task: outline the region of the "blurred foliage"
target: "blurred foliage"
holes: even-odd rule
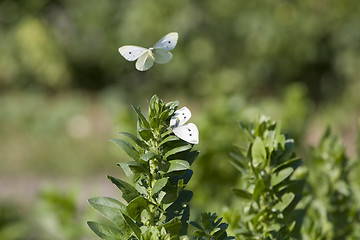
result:
[[[346,88],[357,81],[359,73],[358,62],[360,35],[356,28],[360,23],[360,3],[354,0],[336,1],[332,0],[312,1],[225,1],[219,2],[193,1],[102,1],[57,1],[43,0],[35,2],[5,0],[0,3],[0,33],[3,37],[0,49],[2,53],[0,59],[0,78],[2,89],[12,88],[37,87],[56,90],[71,87],[98,90],[115,84],[123,92],[131,90],[128,94],[133,100],[142,95],[152,95],[155,89],[170,95],[173,90],[194,99],[200,99],[207,96],[242,95],[250,97],[261,95],[275,96],[282,93],[284,85],[294,82],[304,83],[312,100],[318,101],[334,99],[341,95]],[[146,73],[140,73],[133,70],[134,66],[121,58],[117,51],[118,47],[125,44],[134,44],[146,47],[169,31],[178,31],[180,35],[179,43],[174,52],[174,60],[166,66],[159,66]]]
[[[320,142],[316,148],[312,148],[310,155],[311,159],[308,163],[309,171],[309,188],[306,194],[310,202],[307,212],[307,218],[305,218],[303,235],[305,239],[356,239],[360,238],[359,232],[360,222],[360,210],[358,200],[354,194],[359,185],[355,184],[351,179],[351,172],[355,172],[360,169],[355,166],[355,162],[348,158],[345,153],[345,148],[342,143],[336,135],[331,134],[330,129],[327,129]]]
[[[106,98],[100,96],[94,97],[82,95],[65,95],[49,97],[35,92],[19,94],[5,94],[0,97],[0,143],[1,160],[0,165],[0,174],[19,174],[26,170],[24,173],[32,173],[48,175],[88,175],[95,172],[102,168],[106,169],[107,163],[115,162],[115,156],[109,145],[105,144],[113,127],[112,121],[117,120],[126,123],[128,118],[128,110],[123,109],[120,101],[113,101],[110,93]],[[126,125],[122,125],[122,129],[127,129]]]
[[[32,208],[29,209],[18,201],[5,201],[0,203],[0,239],[13,240],[26,240],[37,239],[41,240],[45,239],[66,240],[85,238],[89,235],[85,230],[85,220],[88,215],[87,210],[82,203],[81,204],[75,191],[71,192],[60,191],[53,187],[48,186],[48,187],[42,189],[37,197],[37,201]]]

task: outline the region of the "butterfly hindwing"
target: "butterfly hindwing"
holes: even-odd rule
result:
[[[162,38],[155,44],[153,48],[155,49],[158,48],[163,49],[169,51],[175,48],[176,45],[178,40],[178,33],[176,32],[171,32]]]
[[[156,63],[163,64],[167,63],[172,59],[172,55],[169,51],[162,49],[158,48],[160,49],[154,49],[152,50],[154,58],[154,60]]]
[[[153,58],[148,51],[144,53],[140,56],[136,62],[136,69],[140,71],[145,71],[152,67],[153,63],[154,63],[154,59]]]
[[[186,107],[184,107],[176,111],[175,112],[172,116],[170,120],[170,127],[175,127],[183,125],[191,118],[191,114],[190,110]]]
[[[127,60],[130,61],[134,61],[140,57],[143,54],[147,51],[148,51],[148,49],[141,47],[129,45],[125,45],[127,46],[123,46],[118,49],[119,53]]]
[[[198,144],[199,140],[199,132],[195,124],[191,123],[183,125],[173,128],[173,130],[174,134],[181,139],[192,144]]]

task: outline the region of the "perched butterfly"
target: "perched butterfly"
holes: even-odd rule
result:
[[[178,40],[178,32],[171,32],[162,38],[151,48],[147,49],[142,47],[130,45],[123,46],[118,49],[119,53],[128,61],[133,61],[137,60],[136,63],[136,69],[140,71],[145,71],[152,67],[154,61],[160,64],[164,64],[169,62],[172,58],[172,53],[169,51],[175,48]]]
[[[199,140],[199,133],[198,129],[195,124],[191,123],[185,124],[191,117],[191,113],[189,109],[187,107],[183,107],[175,112],[170,121],[170,126],[172,129],[175,135],[181,139],[192,144],[198,144]]]

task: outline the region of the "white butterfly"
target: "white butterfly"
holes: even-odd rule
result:
[[[147,49],[142,47],[130,45],[123,46],[118,49],[119,53],[128,61],[133,61],[137,60],[136,63],[136,69],[140,71],[145,71],[152,67],[154,61],[160,64],[164,64],[169,62],[172,58],[172,54],[169,51],[175,48],[178,40],[178,32],[171,32],[162,38],[151,48]]]
[[[198,144],[199,140],[199,133],[198,129],[195,124],[191,123],[185,124],[191,117],[191,113],[189,109],[187,107],[183,107],[175,112],[170,121],[170,126],[172,129],[175,135],[181,139],[192,144]]]

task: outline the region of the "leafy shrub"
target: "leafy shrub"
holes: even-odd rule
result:
[[[311,148],[310,158],[308,162],[309,170],[309,188],[307,194],[309,204],[304,224],[303,233],[304,239],[360,239],[359,227],[360,222],[359,207],[356,203],[356,199],[354,193],[355,188],[354,184],[350,182],[350,173],[355,169],[355,162],[351,161],[346,155],[344,146],[336,135],[332,135],[330,129],[327,129],[320,142],[316,148]]]
[[[301,215],[297,214],[298,210],[295,211],[296,204],[301,200],[304,181],[303,175],[296,174],[301,163],[301,159],[297,157],[294,152],[294,141],[281,133],[280,125],[266,117],[262,116],[254,124],[247,126],[242,126],[240,137],[241,139],[240,144],[231,155],[233,158],[231,162],[235,168],[239,170],[241,179],[240,181],[241,187],[233,189],[234,194],[242,200],[240,203],[240,218],[234,230],[240,238],[247,239],[291,239],[298,236],[300,227],[295,225],[301,224]]]
[[[193,146],[172,134],[172,130],[169,126],[170,119],[178,107],[178,102],[163,103],[156,95],[151,98],[149,105],[149,120],[142,114],[140,108],[133,107],[138,116],[137,123],[137,136],[124,132],[119,133],[131,140],[131,142],[120,139],[112,139],[111,141],[123,149],[132,160],[126,163],[118,163],[133,184],[111,176],[107,176],[121,191],[126,204],[112,198],[100,197],[89,199],[89,204],[112,222],[116,227],[89,221],[87,225],[102,239],[178,239],[182,236],[186,237],[188,230],[188,223],[190,216],[190,210],[189,203],[194,193],[185,189],[194,172],[189,168],[198,155],[198,151],[192,150]],[[195,232],[197,239],[231,239],[226,233],[227,224],[220,224],[221,219],[215,222],[216,214],[209,217],[204,213],[201,224],[191,223],[200,229]]]

